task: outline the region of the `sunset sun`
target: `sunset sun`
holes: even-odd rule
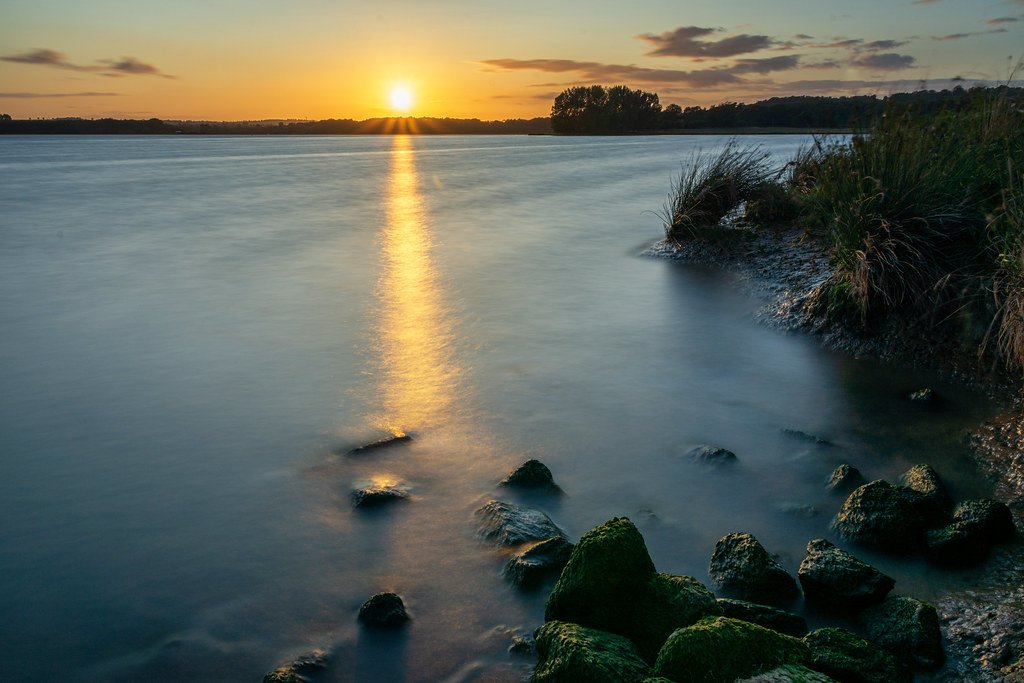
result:
[[[392,109],[400,113],[405,113],[409,111],[413,102],[413,97],[409,87],[402,85],[395,85],[389,91],[389,102]]]

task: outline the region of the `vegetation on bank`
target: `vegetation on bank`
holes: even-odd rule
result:
[[[843,144],[820,138],[785,167],[768,170],[758,150],[730,144],[717,156],[696,157],[683,175],[663,214],[668,238],[677,242],[695,238],[714,239],[729,232],[718,229],[720,219],[746,201],[747,216],[755,224],[799,220],[808,233],[827,242],[836,272],[814,297],[812,312],[869,330],[892,315],[914,320],[999,360],[1012,369],[1024,369],[1024,134],[1024,107],[1011,90],[1005,88],[974,93],[969,101],[938,111],[891,105],[881,117]]]

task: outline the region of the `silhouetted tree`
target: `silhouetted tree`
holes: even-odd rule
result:
[[[587,134],[650,130],[658,127],[661,108],[657,94],[630,89],[626,86],[617,86],[607,89],[600,85],[568,88],[556,97],[551,109],[551,126],[556,133]]]

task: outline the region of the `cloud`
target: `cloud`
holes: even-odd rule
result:
[[[903,41],[887,39],[888,40],[878,40],[865,43],[857,48],[859,50],[870,51],[889,50],[906,45],[907,41]]]
[[[787,55],[761,59],[739,59],[733,66],[722,69],[727,70],[733,73],[766,73],[796,69],[800,67],[800,55]]]
[[[0,56],[0,60],[14,63],[44,66],[67,70],[96,73],[110,77],[119,77],[127,75],[149,75],[172,79],[177,77],[164,73],[159,69],[152,65],[144,63],[133,57],[125,56],[118,59],[102,59],[93,64],[76,64],[68,60],[65,54],[55,50],[44,48],[37,48],[24,53]]]
[[[657,35],[653,34],[642,34],[636,37],[655,46],[647,55],[652,56],[670,56],[704,58],[714,58],[729,57],[756,52],[774,46],[777,42],[769,36],[741,34],[716,40],[701,40],[707,36],[716,33],[719,29],[690,26],[680,28]]]
[[[996,33],[1004,33],[1009,32],[1004,28],[998,28],[985,31],[973,32],[955,33],[942,36],[932,36],[931,39],[935,41],[947,41],[958,40],[970,37]]]
[[[726,69],[711,69],[691,71],[646,68],[629,65],[606,64],[562,59],[531,59],[525,60],[506,58],[500,59],[482,60],[482,64],[502,70],[530,70],[551,73],[567,73],[576,72],[582,75],[582,80],[597,82],[618,80],[651,83],[676,83],[699,87],[707,87],[742,82],[737,76]]]
[[[897,70],[911,68],[915,61],[914,57],[907,55],[902,55],[895,53],[870,53],[854,57],[850,63],[855,66],[876,70]]]
[[[1014,17],[998,17],[985,21],[986,24],[991,25],[997,25],[1007,23],[1014,23],[1020,21],[1020,18]]]
[[[0,92],[0,99],[23,99],[46,98],[94,97],[103,97],[120,96],[120,93],[108,92],[89,92],[63,93],[44,93],[22,92]]]

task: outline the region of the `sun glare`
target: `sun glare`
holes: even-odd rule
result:
[[[408,112],[412,105],[412,94],[409,88],[403,85],[396,85],[391,88],[389,94],[389,101],[392,109],[402,113]]]

